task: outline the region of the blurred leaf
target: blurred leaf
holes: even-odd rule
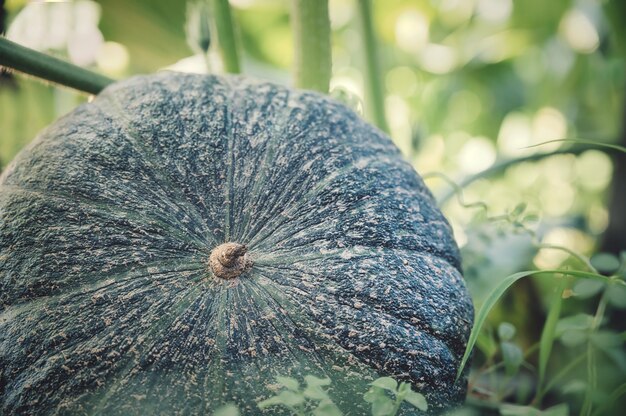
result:
[[[494,337],[492,331],[482,331],[478,337],[476,345],[481,351],[488,359],[494,357],[498,351],[498,342]]]
[[[404,399],[406,401],[415,407],[422,411],[427,411],[428,407],[427,402],[425,398],[422,394],[415,392],[411,390],[406,395]]]
[[[504,416],[568,416],[569,412],[567,404],[561,404],[542,411],[533,407],[507,404],[505,404],[500,406],[500,414]]]
[[[586,279],[582,279],[574,284],[573,289],[574,295],[580,298],[585,299],[597,295],[606,285],[605,283],[594,280]]]
[[[307,386],[304,390],[303,392],[304,396],[310,399],[317,400],[321,400],[328,399],[328,394],[319,386],[313,385],[315,386]]]
[[[304,379],[307,385],[312,387],[315,386],[327,386],[331,384],[331,382],[330,378],[319,378],[312,375],[306,375]]]
[[[197,1],[187,1],[187,8],[185,30],[187,42],[191,49],[197,54],[206,54],[208,51],[211,43],[210,24],[210,13],[208,0],[199,0]]]
[[[567,286],[567,281],[564,277],[560,283],[555,294],[548,313],[540,339],[539,362],[539,375],[538,386],[539,390],[538,394],[542,394],[542,389],[544,385],[547,366],[552,349],[555,337],[557,324],[560,315],[563,296],[564,291]]]
[[[588,331],[570,330],[566,330],[561,334],[560,339],[563,344],[567,347],[574,347],[579,346],[586,342],[588,338]]]
[[[617,271],[620,266],[620,262],[618,258],[614,255],[610,253],[596,253],[591,259],[591,263],[599,272],[607,274],[611,274]]]
[[[608,292],[607,296],[609,304],[614,307],[620,309],[626,309],[626,287],[618,285],[614,285]]]
[[[501,341],[510,341],[514,336],[516,332],[515,326],[510,323],[506,322],[502,322],[498,327],[498,336]]]
[[[586,314],[581,313],[571,316],[565,317],[559,320],[556,327],[556,331],[557,335],[564,333],[566,331],[576,330],[579,331],[585,331],[591,328],[593,320],[593,316]]]
[[[598,406],[592,416],[600,416],[608,414],[606,411],[617,404],[618,404],[617,400],[622,396],[626,395],[626,383],[620,385],[617,389],[615,389],[607,399],[602,402],[600,406]]]
[[[526,209],[527,207],[527,203],[523,202],[522,202],[517,205],[514,208],[510,213],[511,216],[513,217],[517,217],[521,215]]]
[[[372,408],[371,410],[372,416],[388,416],[392,414],[394,409],[394,404],[392,400],[388,397],[384,395],[382,395],[377,397],[377,398],[372,404]]]
[[[132,73],[151,73],[190,55],[190,49],[187,45],[184,29],[186,18],[186,1],[152,0],[148,2],[139,0],[99,0],[102,7],[102,16],[100,27],[105,39],[123,44],[128,49],[130,57],[130,69]]]
[[[608,330],[600,330],[592,333],[589,337],[591,342],[596,346],[601,349],[609,349],[617,347],[622,346],[624,342],[620,333]]]
[[[576,379],[567,383],[563,386],[562,391],[565,394],[579,394],[586,391],[587,387],[587,383],[585,381]]]
[[[233,404],[228,404],[219,408],[215,411],[213,412],[213,416],[239,416],[240,414],[239,409]]]
[[[563,403],[549,408],[541,412],[541,416],[568,416],[569,414],[569,409],[567,404]]]
[[[503,359],[507,375],[511,376],[515,374],[519,369],[523,361],[523,353],[521,349],[516,345],[512,343],[508,342],[502,342],[501,347]]]
[[[275,396],[262,401],[258,403],[258,407],[261,409],[276,405],[284,405],[288,407],[296,407],[304,403],[305,399],[302,394],[286,390],[282,390],[279,394]]]
[[[383,389],[393,392],[395,392],[397,388],[397,381],[390,377],[380,377],[372,382],[371,385]]]
[[[342,412],[339,409],[333,402],[329,400],[325,400],[320,403],[311,413],[315,416],[342,416]]]
[[[371,387],[364,395],[363,397],[365,401],[369,403],[373,403],[379,396],[384,395],[384,390],[381,389],[376,387]]]
[[[277,382],[288,389],[294,391],[298,391],[300,387],[299,383],[295,378],[279,376],[275,378]]]

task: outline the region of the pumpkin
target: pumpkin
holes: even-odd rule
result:
[[[4,172],[0,181],[0,393],[2,414],[207,414],[225,402],[235,402],[244,414],[260,414],[256,403],[276,392],[275,377],[314,375],[332,379],[331,395],[345,414],[370,414],[361,396],[370,381],[384,374],[412,383],[414,389],[425,394],[433,412],[463,401],[467,379],[454,380],[473,319],[472,305],[463,282],[458,251],[449,226],[422,181],[387,137],[345,107],[321,95],[240,77],[161,73],[118,82],[44,131]]]

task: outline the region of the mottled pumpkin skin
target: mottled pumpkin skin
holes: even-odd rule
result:
[[[414,388],[425,393],[433,411],[463,401],[467,380],[453,382],[472,322],[473,309],[460,273],[459,254],[449,227],[423,183],[390,140],[345,107],[323,96],[244,78],[161,73],[118,82],[47,129],[7,169],[0,180],[0,403],[1,414],[207,414],[223,403],[236,402],[245,414],[259,414],[256,403],[276,392],[275,375],[330,377],[333,381],[332,396],[347,415],[370,414],[361,396],[373,378],[387,374],[413,383]],[[209,253],[224,241],[245,244],[254,265],[242,275],[229,280],[217,278],[208,266]]]

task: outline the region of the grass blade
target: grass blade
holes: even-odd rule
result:
[[[560,316],[561,307],[563,298],[562,296],[567,284],[567,278],[562,278],[558,288],[554,300],[553,300],[540,338],[539,359],[539,371],[537,392],[536,399],[536,403],[539,404],[544,393],[543,387],[545,383],[545,374],[552,347],[554,342],[557,323]]]
[[[532,271],[523,271],[512,274],[506,277],[491,291],[478,311],[476,315],[474,325],[471,332],[466,349],[461,361],[457,374],[457,381],[460,376],[468,360],[482,328],[490,311],[509,287],[522,278],[530,276],[536,276],[544,274],[562,274],[581,278],[585,278],[626,285],[626,282],[620,279],[616,280],[596,273],[572,270],[534,270]]]

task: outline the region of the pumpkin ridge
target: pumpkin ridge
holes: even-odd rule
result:
[[[352,166],[347,166],[345,170],[343,169],[335,174],[330,174],[324,178],[329,178],[329,182],[321,181],[318,186],[310,191],[299,199],[298,203],[288,207],[279,215],[275,215],[258,230],[257,234],[249,238],[248,246],[258,249],[263,247],[268,248],[266,244],[261,244],[265,239],[275,237],[276,231],[282,228],[283,225],[293,221],[292,217],[299,217],[298,210],[307,208],[306,204],[311,202],[308,197],[315,194],[320,195],[322,191],[329,183],[347,173],[357,169],[352,169]],[[283,235],[283,238],[271,242],[271,247],[275,247],[300,232],[310,229],[312,225],[307,223],[303,223],[301,228],[294,231],[290,230],[291,234]],[[277,218],[281,221],[269,231],[259,240],[253,239],[258,235],[262,229],[267,227],[275,222]],[[378,178],[373,178],[362,182],[364,187],[377,183]],[[359,201],[353,203],[350,209],[354,209],[360,204],[368,201],[362,197]],[[306,209],[304,215],[311,211]],[[324,223],[319,223],[315,225],[321,225]],[[373,156],[371,159],[375,159]]]
[[[111,377],[111,373],[116,374],[120,374],[121,369],[114,366],[109,366],[105,368],[106,374],[96,374],[88,368],[80,368],[80,362],[75,360],[74,365],[79,364],[78,373],[74,373],[73,381],[86,383],[91,380],[91,382],[104,381],[103,377]],[[74,340],[74,342],[65,343],[62,349],[57,348],[56,355],[65,359],[65,351],[71,348],[75,345],[82,346],[88,340],[106,340],[107,336],[114,333],[115,327],[107,327],[109,333],[99,332],[86,339],[79,338]],[[47,350],[41,350],[39,356],[33,360],[31,365],[36,366],[40,366],[41,364],[50,362],[50,357],[51,351]],[[89,359],[89,351],[85,351],[84,348],[73,352],[87,360]],[[105,346],[96,341],[97,342],[93,347],[100,347],[103,349],[108,348],[114,351],[116,348],[120,348],[120,345],[113,346],[109,345]],[[131,344],[125,346],[128,351],[129,350],[137,346],[137,340],[133,340]],[[46,380],[45,374],[38,383],[39,385],[33,383],[33,388],[41,387],[40,384]],[[164,315],[154,322],[156,324],[161,324],[164,319]],[[131,315],[136,312],[134,308],[130,308],[128,311]],[[128,367],[131,363],[131,358],[129,357],[125,366]],[[64,321],[60,321],[55,324],[60,326]],[[178,292],[186,292],[185,287]],[[169,325],[165,325],[164,330],[169,329]],[[188,293],[183,296],[189,296],[194,293]],[[70,385],[69,388],[73,389],[77,387]],[[150,335],[149,333],[144,339],[148,339]],[[120,318],[124,317],[129,315],[121,315]],[[72,357],[71,353],[66,356]],[[18,389],[17,392],[22,391],[22,389]],[[155,304],[153,304],[151,308],[154,308]],[[135,357],[139,356],[141,354],[137,354]],[[53,370],[55,368],[51,368],[49,371]],[[128,341],[127,337],[124,341]],[[78,401],[78,398],[73,399]],[[173,274],[175,272],[169,272]],[[72,365],[69,362],[68,365]],[[82,373],[82,378],[80,377]]]
[[[324,316],[318,317],[309,314],[309,320],[323,326],[334,333],[333,335],[328,334],[335,339],[346,353],[358,359],[363,365],[374,366],[378,374],[390,374],[389,369],[384,369],[386,358],[373,359],[377,356],[376,348],[370,349],[366,349],[359,351],[356,344],[352,347],[348,347],[349,338],[342,336],[341,331],[337,331],[334,319],[324,321]],[[426,336],[430,343],[438,345],[448,353],[449,360],[455,362],[442,365],[438,365],[439,368],[455,367],[459,363],[460,357],[456,355],[446,341],[437,337],[437,335],[423,330],[417,327],[413,327],[416,330]],[[341,298],[335,297],[336,304],[328,309],[337,310],[337,306],[341,306],[347,308],[351,308],[350,304],[344,301],[340,301]],[[389,316],[394,320],[402,325],[411,327],[411,323],[392,315]],[[439,362],[442,358],[439,354],[432,357],[433,364]],[[454,378],[454,371],[450,369],[448,376],[450,383]],[[385,340],[392,339],[392,333],[386,333],[383,335]],[[354,321],[355,328],[363,322],[358,320]],[[284,286],[280,282],[272,281],[275,286]],[[371,311],[377,313],[382,312],[372,307]],[[397,353],[402,354],[404,350],[398,350]],[[289,297],[288,292],[280,291]],[[405,373],[402,379],[406,379],[407,375]],[[411,378],[412,383],[418,382]],[[291,299],[297,302],[297,298]],[[270,278],[268,274],[265,278]],[[431,349],[435,347],[430,345]],[[374,351],[369,354],[368,351]],[[403,374],[397,374],[399,377]],[[419,355],[418,351],[415,356]],[[286,286],[292,288],[294,286]]]
[[[176,258],[170,258],[163,260],[159,260],[147,265],[145,265],[141,268],[141,272],[146,272],[137,274],[131,272],[140,271],[135,269],[125,273],[116,272],[105,275],[105,278],[90,284],[86,284],[81,285],[74,290],[66,291],[62,293],[54,293],[42,296],[33,297],[29,293],[29,297],[15,303],[7,304],[8,308],[4,310],[0,310],[0,319],[3,313],[11,308],[26,307],[33,307],[34,305],[45,304],[59,300],[66,300],[76,295],[87,295],[105,289],[123,282],[130,281],[156,275],[173,273],[196,272],[204,272],[206,267],[204,263],[199,261],[192,262],[186,261],[183,262],[185,266],[195,263],[197,267],[185,269],[179,269],[160,271],[147,271],[152,268]],[[173,276],[159,281],[161,283],[177,276]],[[118,280],[115,278],[122,275],[128,275]],[[114,281],[109,281],[114,278]]]
[[[288,103],[292,92],[286,90],[280,91],[274,88],[274,93],[268,101],[273,102],[275,97],[281,93],[285,94],[284,98],[276,101],[282,104],[280,115],[275,117],[277,123],[274,127],[274,131],[266,141],[262,159],[255,176],[254,184],[249,194],[255,197],[255,200],[250,202],[250,206],[258,206],[262,196],[260,190],[265,184],[270,172],[269,162],[273,156],[278,144],[285,139],[285,135],[284,128],[287,124],[289,118],[287,117],[289,108]],[[246,233],[251,223],[250,215],[244,213],[245,207],[244,205],[238,214],[243,220],[239,222],[244,224],[243,229],[238,232],[236,237],[241,241],[246,241],[247,237]],[[290,140],[296,140],[306,132],[302,131]]]
[[[333,180],[350,171],[360,169],[355,162],[325,176],[312,188],[303,195],[297,195],[297,201],[292,204],[283,204],[284,208],[280,213],[271,213],[270,209],[273,209],[275,205],[279,203],[279,197],[271,208],[267,210],[270,220],[263,223],[250,235],[246,235],[245,238],[250,241],[249,246],[257,245],[266,238],[272,236],[276,230],[282,227],[287,222],[291,222],[290,217],[296,214],[299,209],[305,208],[311,195],[319,194],[320,191]],[[254,238],[273,223],[276,217],[283,220],[278,224],[272,230],[267,232],[263,238],[255,242]],[[295,174],[289,183],[299,180],[299,176]],[[312,159],[313,161],[318,160],[323,160],[324,156],[320,156],[319,159]],[[286,188],[282,188],[281,192],[286,194]],[[304,177],[308,174],[303,173]],[[290,215],[287,214],[296,211]],[[376,159],[373,157],[368,159]],[[291,200],[287,202],[293,202]],[[279,240],[279,242],[285,240]]]
[[[130,121],[127,117],[122,108],[122,103],[117,100],[114,96],[104,94],[99,96],[92,104],[98,102],[100,111],[106,114],[110,114],[125,122],[117,124],[125,134],[129,142],[143,158],[143,162],[155,173],[155,178],[159,180],[156,184],[163,192],[166,196],[173,192],[176,199],[171,198],[170,202],[179,208],[191,218],[195,218],[197,223],[203,227],[207,238],[217,244],[218,241],[213,237],[213,234],[206,223],[207,219],[195,204],[188,200],[187,196],[165,171],[164,169],[153,163],[153,159],[161,159],[157,152],[151,150],[149,146],[142,144],[141,134],[134,131],[130,125]],[[181,202],[190,209],[185,209],[178,204],[177,201]],[[108,102],[110,106],[103,106],[104,102]],[[107,111],[108,108],[113,109],[112,114]],[[109,119],[112,124],[116,124],[113,119]]]
[[[45,197],[55,198],[63,201],[67,201],[91,208],[96,212],[109,214],[124,213],[125,217],[116,216],[110,217],[113,219],[123,219],[148,220],[156,222],[160,228],[170,236],[174,236],[178,237],[180,241],[188,242],[193,241],[197,246],[197,252],[207,252],[207,246],[210,242],[200,239],[205,236],[195,234],[193,229],[187,227],[180,221],[175,224],[168,223],[158,216],[126,208],[125,206],[121,205],[112,206],[108,203],[101,202],[88,198],[50,190],[43,190],[24,186],[24,185],[6,185],[1,188],[15,192],[21,192],[35,194]]]
[[[272,285],[277,286],[282,286],[274,281],[267,275],[263,276],[269,281],[269,286],[260,284],[258,281],[251,281],[249,286],[256,287],[260,291],[262,291],[267,295],[263,298],[267,301],[271,300],[272,303],[279,309],[285,309],[285,305],[279,301],[276,295],[272,293]],[[289,322],[291,325],[291,331],[293,332],[302,331],[302,324],[294,320],[292,315],[287,312],[286,313],[278,314],[277,316],[279,320],[285,323]],[[320,364],[319,368],[323,371],[325,375],[330,377],[323,364],[326,361],[316,349],[312,349],[313,353],[318,364]],[[284,346],[290,351],[290,354],[297,362],[303,354],[296,351],[292,348],[289,342],[283,342]],[[273,327],[277,334],[280,334],[284,331],[280,331],[274,324],[274,320],[269,320],[270,325]],[[313,344],[315,342],[307,337],[310,334],[301,334],[308,342]],[[292,303],[290,300],[283,298],[279,298],[284,302]],[[348,351],[344,349],[345,353],[349,353]],[[282,292],[276,291],[277,294]],[[289,330],[286,326],[285,328]]]
[[[266,144],[263,159],[261,163],[255,179],[255,183],[249,194],[255,197],[254,201],[249,202],[249,206],[259,206],[260,201],[263,196],[260,190],[265,186],[269,186],[268,179],[272,176],[269,162],[275,155],[281,141],[286,140],[286,133],[282,132],[271,135]],[[251,238],[250,234],[251,232],[253,237],[256,233],[253,228],[251,219],[249,214],[244,214],[243,221],[245,225],[239,237],[240,241],[247,241]],[[284,105],[281,109],[286,113],[276,118],[283,123],[275,128],[279,132],[287,123],[289,112],[285,110],[290,108],[288,104],[291,94],[290,92],[287,92],[283,101]],[[302,131],[294,136],[288,139],[294,141],[302,137],[306,132]],[[246,210],[243,206],[241,211]]]
[[[442,340],[437,338],[437,332],[432,328],[425,324],[420,320],[413,322],[402,316],[397,315],[394,311],[381,305],[376,304],[373,299],[364,296],[356,298],[363,305],[359,308],[365,308],[378,313],[382,313],[400,323],[407,324],[428,334],[437,340],[443,342],[451,353],[455,350]],[[305,286],[290,285],[285,283],[280,283],[266,275],[266,277],[276,284],[288,288],[295,288],[302,292],[307,294],[309,299],[314,300],[315,294]],[[347,298],[341,295],[341,290],[337,290],[332,296],[336,299],[338,304],[345,306],[351,306],[354,304],[347,301],[350,299],[356,299],[353,297]],[[317,280],[324,280],[324,276],[316,274],[312,272],[306,272],[297,269],[295,270],[288,267],[283,267],[264,265],[266,266],[258,266],[260,270],[263,267],[294,271],[301,273],[309,274],[316,277],[322,277]],[[461,356],[454,355],[459,360]]]
[[[457,324],[438,329],[438,325],[445,325],[444,321],[439,322],[437,318],[441,313],[441,309],[432,307],[421,301],[416,308],[410,308],[416,313],[410,314],[402,313],[393,303],[383,302],[376,307],[372,302],[381,301],[373,298],[365,291],[356,290],[353,284],[342,289],[341,284],[344,280],[338,281],[340,286],[334,288],[333,293],[337,294],[344,299],[357,299],[360,303],[372,306],[376,310],[389,315],[402,322],[410,322],[412,326],[430,334],[434,337],[442,337],[450,351],[458,358],[462,355],[464,348],[463,342],[457,340],[456,334],[464,328],[467,332],[473,323],[464,317],[463,307],[471,307],[471,303],[464,305],[460,303],[458,307],[447,307],[443,315],[462,321]],[[298,274],[307,274],[313,277],[316,282],[327,281],[332,274],[327,275],[316,271],[320,266],[315,264],[310,266],[308,270],[293,267],[298,261],[292,261],[286,266],[267,264],[259,260],[257,268],[272,268],[278,270],[287,270],[292,272],[288,275],[282,275],[284,279],[296,281]],[[448,299],[449,294],[455,293],[450,290],[462,282],[459,274],[458,279],[447,279],[441,281],[443,288],[435,304],[447,305],[454,302],[461,302],[455,298]],[[398,250],[407,252],[414,258],[416,254],[428,263],[432,256],[422,253],[416,253],[406,250]],[[424,290],[411,285],[403,289],[399,286],[392,290],[392,294],[397,290]],[[436,257],[442,264],[452,269],[455,267],[444,259]],[[294,287],[306,292],[309,292],[300,285],[294,284],[284,284],[285,287]],[[402,257],[397,257],[397,250],[389,250],[389,255],[396,256],[400,261]],[[415,271],[405,271],[406,276],[414,275]],[[313,299],[313,293],[309,297]],[[347,288],[348,292],[344,294]]]
[[[226,216],[224,222],[224,242],[230,241],[232,232],[234,227],[234,205],[235,201],[234,194],[234,179],[236,163],[235,160],[235,143],[236,139],[233,125],[234,109],[240,100],[235,90],[231,77],[224,78],[225,82],[229,87],[227,101],[224,105],[225,110],[224,123],[227,134],[227,151],[225,156],[226,180],[227,185],[224,189],[225,193],[225,212]]]
[[[134,370],[138,370],[146,365],[141,362],[145,360],[150,361],[149,354],[156,345],[161,342],[162,336],[154,335],[159,333],[170,332],[172,325],[185,311],[175,314],[171,314],[171,318],[166,325],[161,322],[166,319],[164,315],[154,322],[148,331],[143,334],[143,339],[138,342],[135,340],[129,348],[137,351],[133,360],[128,358],[125,367],[116,369],[117,379],[107,386],[105,391],[101,398],[95,406],[97,408],[104,408],[104,406],[117,391],[122,388],[124,383],[130,380]],[[200,289],[196,289],[187,292],[174,306],[176,307],[186,302],[188,306],[195,303],[188,298],[196,297],[198,299],[196,291],[201,293]],[[152,336],[152,343],[149,345],[145,345],[145,341],[149,341]],[[155,328],[156,324],[161,327],[161,331]],[[185,292],[185,289],[181,289],[180,292]],[[153,362],[147,366],[152,366]]]

